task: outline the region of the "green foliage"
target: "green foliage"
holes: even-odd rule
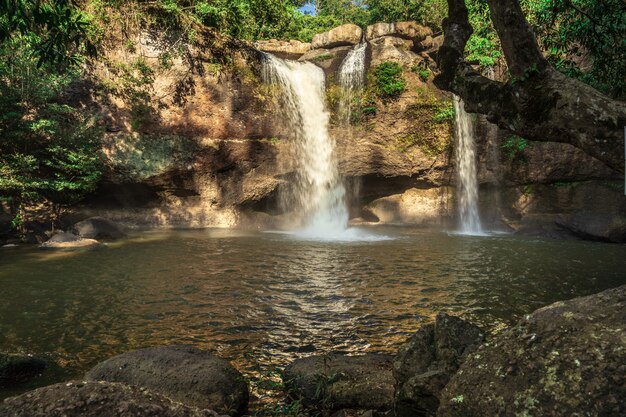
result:
[[[415,64],[411,66],[411,71],[418,74],[418,75],[423,82],[427,82],[430,77],[431,73],[431,71],[428,67],[426,63],[424,61],[420,61],[420,62]]]
[[[452,122],[455,116],[455,111],[454,106],[452,100],[444,102],[436,108],[436,112],[431,120],[435,123],[439,123]]]
[[[501,146],[506,156],[510,159],[514,159],[523,158],[524,151],[525,151],[528,145],[527,140],[523,138],[516,135],[509,135]]]
[[[466,2],[468,9],[469,19],[474,31],[466,46],[466,59],[471,62],[475,62],[482,67],[492,67],[499,63],[503,56],[501,51],[499,39],[491,22],[489,7],[486,0],[469,0]]]
[[[11,200],[16,208],[26,201],[47,200],[58,205],[72,204],[83,198],[85,194],[94,190],[102,172],[102,167],[99,155],[101,130],[94,119],[62,101],[63,95],[80,74],[75,67],[69,66],[64,73],[59,73],[52,64],[44,61],[34,52],[40,45],[29,36],[13,36],[0,47],[0,198]]]
[[[327,53],[323,53],[325,54],[322,54],[313,58],[313,61],[317,62],[324,61],[330,59],[334,57],[334,55]]]
[[[396,98],[406,90],[406,83],[404,79],[402,66],[396,62],[387,61],[377,66],[374,70],[374,74],[376,82],[376,90],[378,95],[383,98]]]

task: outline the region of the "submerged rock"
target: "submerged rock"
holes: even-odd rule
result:
[[[126,234],[121,230],[117,224],[103,217],[91,217],[77,223],[73,226],[73,232],[78,236],[86,239],[109,240],[114,240],[126,237]]]
[[[61,383],[37,389],[18,396],[6,399],[0,406],[0,417],[83,417],[88,416],[111,417],[218,417],[218,413],[208,410],[201,410],[180,404],[162,396],[134,387],[130,387],[122,384],[105,382],[75,382]]]
[[[480,329],[473,324],[445,313],[439,313],[435,322],[422,327],[400,348],[393,364],[394,376],[396,380],[395,402],[394,406],[397,417],[424,416],[431,416],[435,414],[439,404],[439,397],[441,392],[459,366],[463,358],[470,352],[476,349],[483,339],[483,335]]]
[[[291,395],[296,398],[301,398],[305,405],[335,410],[346,409],[357,409],[366,410],[370,409],[387,410],[391,408],[393,400],[393,390],[392,357],[387,355],[369,354],[361,356],[334,355],[313,356],[296,360],[284,369],[283,380]]]
[[[85,239],[68,232],[61,232],[54,235],[47,241],[38,246],[42,249],[92,249],[101,246],[101,243],[93,239]]]
[[[618,243],[626,243],[626,216],[620,214],[585,212],[580,212],[570,215],[563,215],[558,217],[556,221],[557,225],[570,232],[578,237],[589,240],[594,240]]]
[[[555,303],[536,311],[508,330],[496,336],[468,357],[443,391],[438,416],[446,417],[512,416],[626,416],[626,285],[594,295]]]
[[[0,353],[0,387],[6,386],[27,381],[41,374],[48,366],[47,362],[42,359],[31,356]]]
[[[210,353],[190,346],[178,345],[147,348],[129,352],[111,358],[95,366],[84,376],[88,380],[118,382],[148,389],[189,406],[212,410],[233,415],[240,415],[247,407],[249,395],[247,385],[243,377],[229,362]]]

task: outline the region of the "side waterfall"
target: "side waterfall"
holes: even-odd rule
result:
[[[343,89],[349,92],[353,92],[359,89],[364,85],[365,77],[365,58],[367,43],[363,42],[356,46],[347,54],[340,67],[339,72],[339,82]]]
[[[306,237],[330,239],[346,231],[349,217],[345,199],[346,192],[339,173],[334,155],[334,143],[328,131],[330,117],[325,105],[325,77],[323,71],[312,63],[283,60],[267,53],[263,71],[264,81],[280,86],[282,110],[284,117],[295,138],[296,153],[299,163],[291,198],[295,209],[302,213],[302,229],[299,233]]]
[[[454,100],[456,131],[456,166],[458,178],[458,204],[460,221],[459,228],[459,232],[463,234],[478,235],[483,234],[478,208],[478,187],[476,163],[475,146],[472,121],[469,114],[465,111],[463,102],[458,96],[454,96]]]

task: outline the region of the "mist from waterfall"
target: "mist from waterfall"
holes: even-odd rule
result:
[[[465,111],[463,102],[458,96],[454,96],[454,100],[456,131],[456,169],[458,177],[457,196],[458,200],[459,220],[459,232],[463,234],[474,235],[480,235],[484,234],[481,224],[478,207],[478,188],[474,134],[473,124],[470,115]]]
[[[295,138],[295,151],[298,162],[295,182],[291,190],[289,198],[293,206],[289,209],[302,213],[301,228],[298,233],[306,237],[330,239],[346,231],[349,217],[345,199],[346,192],[340,176],[334,154],[335,144],[328,131],[330,116],[325,104],[325,77],[323,71],[313,63],[284,60],[267,53],[264,63],[263,76],[265,81],[279,86],[280,92],[282,116],[286,121]]]

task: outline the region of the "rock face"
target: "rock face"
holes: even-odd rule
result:
[[[166,346],[148,348],[134,351],[113,357],[97,365],[86,374],[86,380],[116,382],[148,389],[189,406],[212,410],[233,415],[240,415],[247,407],[249,394],[247,385],[241,374],[228,362],[209,353],[189,346]]]
[[[64,250],[81,249],[92,249],[101,246],[99,241],[92,239],[84,239],[71,233],[66,232],[62,232],[54,235],[47,241],[40,245],[40,249],[60,249]]]
[[[106,240],[117,240],[125,237],[126,235],[114,222],[102,217],[92,217],[87,219],[86,219],[79,222],[74,225],[72,231],[81,238],[87,239]]]
[[[450,204],[451,196],[454,192],[453,190],[445,187],[422,189],[412,188],[401,194],[392,195],[375,200],[366,206],[366,209],[377,217],[380,222],[394,224],[437,225],[441,225],[452,218],[454,209]]]
[[[589,240],[594,240],[618,243],[626,243],[626,216],[619,213],[611,214],[607,213],[579,212],[566,216],[560,216],[556,221],[557,225],[577,236]]]
[[[540,309],[520,321],[517,325],[498,335],[468,357],[443,391],[438,415],[443,417],[506,416],[626,416],[626,285],[594,295],[556,303]]]
[[[83,417],[87,416],[112,417],[216,417],[219,415],[212,411],[188,407],[156,394],[137,388],[126,386],[122,384],[102,382],[85,382],[76,381],[67,383],[61,383],[37,389],[18,396],[7,399],[0,406],[0,417]]]
[[[332,48],[340,46],[346,46],[355,45],[359,43],[362,37],[362,30],[359,26],[352,24],[345,24],[332,29],[326,32],[315,35],[313,38],[311,46],[313,49],[322,48]]]
[[[439,405],[439,399],[441,391],[458,368],[463,358],[470,352],[476,349],[483,339],[483,335],[480,329],[474,325],[459,318],[441,312],[436,318],[435,323],[424,326],[413,335],[399,350],[393,364],[394,375],[396,379],[395,402],[394,406],[397,417],[426,416],[434,416]]]
[[[412,63],[418,56],[410,50],[414,44],[410,41],[391,36],[385,36],[371,40],[372,54],[371,65],[376,66],[387,61],[393,61],[408,65]]]
[[[346,356],[340,355],[314,356],[297,360],[284,369],[283,380],[291,395],[296,398],[301,398],[305,405],[329,408],[333,410],[346,409],[366,409],[388,410],[392,407],[393,394],[392,357],[385,355],[368,354],[363,356]]]
[[[11,384],[24,382],[41,374],[47,367],[47,363],[43,360],[35,357],[29,356],[0,353],[0,387],[12,385]]]
[[[255,47],[261,51],[268,52],[273,54],[281,58],[292,59],[297,59],[308,52],[311,48],[311,43],[306,43],[295,40],[285,41],[273,39],[269,40],[263,40],[255,42]]]

